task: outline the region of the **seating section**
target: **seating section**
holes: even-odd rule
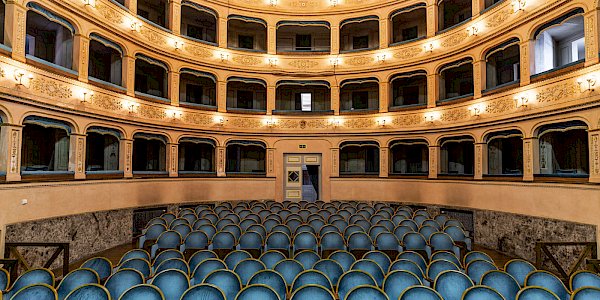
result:
[[[167,300],[194,299],[270,299],[277,300],[360,299],[441,300],[482,299],[527,300],[532,299],[597,299],[600,288],[600,275],[585,271],[575,273],[567,286],[552,273],[538,270],[526,260],[514,259],[499,268],[492,258],[484,252],[472,251],[471,233],[465,231],[461,223],[445,215],[431,216],[427,211],[381,203],[343,202],[225,202],[214,205],[205,204],[163,215],[150,221],[139,238],[139,248],[125,253],[115,267],[107,258],[93,257],[56,283],[51,270],[35,269],[21,275],[12,285],[7,271],[0,269],[0,284],[3,288],[3,299],[84,299],[163,299]]]

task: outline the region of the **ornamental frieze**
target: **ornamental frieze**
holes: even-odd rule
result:
[[[259,64],[263,61],[262,60],[254,57],[248,56],[234,56],[232,60],[235,62],[236,62],[243,65],[248,65],[250,66]]]
[[[491,101],[486,104],[485,112],[489,114],[496,114],[503,113],[508,111],[513,110],[517,107],[515,105],[514,99],[513,99],[509,97],[504,97],[506,98],[503,98]]]
[[[205,126],[210,125],[213,123],[213,119],[211,116],[203,114],[191,113],[187,113],[183,115],[183,120],[184,122],[196,125],[200,125]]]
[[[468,37],[468,34],[465,30],[464,32],[460,32],[452,35],[448,38],[444,40],[441,44],[442,47],[452,47],[456,45],[457,45],[463,41]]]
[[[318,65],[318,62],[310,60],[305,59],[303,60],[295,60],[289,63],[289,65],[300,69],[307,69],[315,67]]]
[[[539,103],[550,102],[554,102],[562,100],[572,100],[572,96],[579,92],[579,86],[575,83],[571,82],[567,82],[559,85],[557,85],[542,89],[536,96],[536,101]]]
[[[371,119],[362,118],[360,119],[354,119],[346,120],[344,123],[344,127],[359,129],[371,128],[371,127],[375,126],[375,120]]]
[[[262,121],[258,119],[248,118],[230,118],[228,123],[232,125],[233,127],[244,128],[250,128],[254,129],[263,127]]]
[[[186,51],[194,55],[194,56],[204,58],[213,56],[213,54],[208,50],[197,46],[191,45],[185,45],[185,51]]]
[[[392,121],[393,124],[397,126],[407,126],[416,125],[420,124],[423,120],[423,117],[419,114],[413,114],[415,115],[410,115],[402,116],[395,118]]]
[[[65,84],[49,79],[41,78],[35,78],[30,80],[30,87],[31,91],[35,92],[42,95],[62,99],[67,99],[72,97],[73,92],[69,86]]]
[[[360,56],[362,57],[357,57],[351,58],[345,61],[348,64],[357,66],[369,64],[373,62],[374,60],[374,58],[369,56]]]
[[[508,8],[510,9],[505,9],[500,11],[495,14],[494,14],[489,18],[488,19],[486,23],[486,27],[490,28],[494,28],[497,27],[506,21],[513,13],[513,8]]]
[[[411,47],[413,48],[409,48],[401,50],[395,53],[394,56],[396,58],[404,60],[412,58],[416,56],[422,52],[422,47]]]
[[[114,97],[104,94],[95,93],[90,96],[90,101],[93,105],[102,109],[108,110],[111,111],[119,111],[123,109],[123,107],[122,102],[118,99]]]
[[[143,105],[138,108],[137,112],[138,112],[139,116],[146,118],[153,119],[163,119],[167,116],[165,110],[158,107],[151,106],[145,105]]]
[[[123,16],[119,13],[107,6],[97,1],[96,6],[96,10],[106,19],[112,23],[116,25],[119,25],[123,24]]]
[[[462,120],[467,118],[471,115],[470,114],[469,110],[465,108],[461,108],[457,109],[453,109],[448,111],[443,112],[440,118],[441,121],[448,122],[454,122]]]

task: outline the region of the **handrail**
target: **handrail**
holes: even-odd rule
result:
[[[63,254],[62,271],[63,276],[69,272],[69,243],[45,242],[10,242],[5,244],[5,258],[8,259],[10,258],[11,254],[16,258],[17,264],[14,269],[15,274],[18,266],[21,266],[27,271],[33,268],[26,262],[26,260],[20,252],[19,253],[18,247],[44,247],[48,248],[53,247],[57,247],[56,251],[52,254],[50,258],[44,263],[43,268],[50,268],[51,266],[56,260],[61,253]]]
[[[558,276],[565,282],[569,280],[570,276],[578,270],[584,262],[589,263],[586,259],[589,255],[593,261],[597,259],[597,242],[536,242],[535,248],[536,260],[535,266],[539,269],[545,269],[543,263],[545,262],[544,258],[547,257],[558,272]],[[568,270],[565,270],[550,250],[551,246],[584,246],[579,255],[578,259],[572,264]]]

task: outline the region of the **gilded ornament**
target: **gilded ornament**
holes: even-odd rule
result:
[[[123,109],[123,107],[122,103],[119,99],[103,94],[95,93],[90,96],[90,102],[94,105],[100,108],[111,111],[119,111]]]
[[[544,89],[536,95],[536,101],[539,103],[550,102],[554,102],[564,100],[573,100],[568,98],[573,96],[579,92],[579,88],[577,84],[572,82],[570,83],[566,83],[559,85],[554,86]]]
[[[395,57],[399,59],[409,59],[416,56],[417,55],[422,52],[423,48],[421,47],[411,47],[413,48],[409,48],[401,50],[395,53],[394,56]]]
[[[397,126],[404,126],[417,125],[421,123],[423,119],[419,114],[413,114],[411,115],[402,116],[394,118],[393,117],[392,123]]]
[[[185,46],[185,50],[195,56],[202,57],[208,57],[212,56],[212,53],[209,51],[200,47],[186,44]]]
[[[307,69],[315,67],[319,64],[315,61],[305,59],[303,60],[295,60],[289,63],[289,65],[300,69]]]
[[[71,89],[65,84],[60,83],[42,78],[35,78],[30,80],[30,89],[35,92],[41,95],[58,98],[65,99],[71,98],[73,93]]]
[[[346,60],[346,63],[350,65],[356,65],[356,66],[360,65],[364,65],[372,63],[374,60],[374,58],[369,56],[362,56],[360,57],[356,57]]]
[[[236,62],[243,65],[256,65],[260,63],[261,63],[262,60],[259,59],[254,57],[248,56],[236,56],[231,59],[235,62]]]
[[[460,32],[455,34],[444,40],[441,44],[442,47],[451,47],[456,45],[463,41],[468,37],[468,34],[465,30],[464,32]]]
[[[455,109],[451,110],[445,112],[441,115],[440,120],[446,122],[450,122],[457,121],[468,118],[470,115],[470,113],[468,109],[460,108],[459,109]]]
[[[496,27],[500,25],[509,18],[512,14],[512,9],[505,9],[491,16],[486,24],[487,27],[492,28]]]
[[[166,116],[164,109],[147,105],[142,105],[137,109],[139,116],[152,119],[164,119]]]

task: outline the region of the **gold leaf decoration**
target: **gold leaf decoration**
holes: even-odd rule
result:
[[[142,28],[141,33],[147,40],[155,46],[162,46],[166,45],[165,39],[159,34],[155,31]]]
[[[197,46],[189,45],[185,45],[185,50],[195,56],[202,57],[208,57],[212,56],[211,52],[203,48]]]
[[[344,126],[350,128],[355,128],[359,129],[364,128],[368,128],[373,127],[375,123],[373,119],[349,119],[351,120],[347,120],[344,122]]]
[[[213,119],[211,116],[202,114],[192,113],[186,113],[183,118],[184,122],[193,124],[198,125],[209,125],[213,123]]]
[[[454,109],[443,113],[440,118],[441,121],[448,122],[458,121],[469,117],[470,113],[468,109],[461,108],[459,109]]]
[[[416,56],[417,55],[422,52],[423,49],[420,47],[411,47],[413,48],[409,48],[402,50],[399,51],[394,54],[394,57],[401,59],[409,59]]]
[[[45,96],[54,97],[58,98],[65,99],[71,98],[73,93],[69,86],[64,84],[53,81],[47,80],[43,78],[36,78],[31,80],[30,89],[33,91]]]
[[[360,65],[364,65],[372,63],[374,60],[374,58],[369,56],[365,57],[366,56],[362,56],[360,57],[356,57],[346,60],[346,63],[350,65],[356,65],[354,66]]]
[[[492,28],[496,27],[502,24],[512,13],[512,9],[506,9],[501,11],[500,11],[489,18],[488,22],[486,24],[487,27]]]
[[[460,32],[455,34],[444,40],[441,44],[442,47],[450,47],[454,46],[458,44],[468,37],[468,35],[466,31],[462,32]]]
[[[119,13],[105,5],[97,2],[96,7],[96,11],[97,11],[106,19],[110,21],[110,22],[114,24],[119,25],[123,24],[123,18]]]
[[[262,121],[256,119],[246,118],[234,118],[229,120],[229,124],[230,124],[235,127],[244,128],[250,128],[254,129],[259,128],[262,126]]]
[[[305,59],[303,60],[295,60],[289,63],[289,65],[300,69],[307,69],[315,67],[319,64],[315,61]]]
[[[392,123],[397,126],[404,126],[417,125],[421,123],[423,119],[419,114],[414,114],[412,115],[402,116],[392,119]]]
[[[234,56],[232,60],[240,64],[247,65],[256,65],[262,62],[261,61],[261,60],[257,58],[249,56]]]
[[[95,93],[90,96],[90,102],[94,105],[100,108],[112,111],[114,112],[119,111],[123,109],[123,107],[122,103],[118,99],[104,94],[99,94]]]
[[[579,88],[576,84],[572,83],[565,83],[563,84],[554,86],[544,89],[536,95],[536,101],[539,103],[550,102],[554,102],[562,100],[572,100],[574,98],[568,99],[577,93]]]
[[[143,105],[138,108],[138,114],[142,117],[153,119],[163,119],[167,116],[164,110],[160,108],[146,105]]]
[[[508,98],[504,98],[488,102],[485,109],[486,113],[492,114],[496,114],[501,113],[512,110],[516,108],[515,103],[513,99],[506,97]]]

